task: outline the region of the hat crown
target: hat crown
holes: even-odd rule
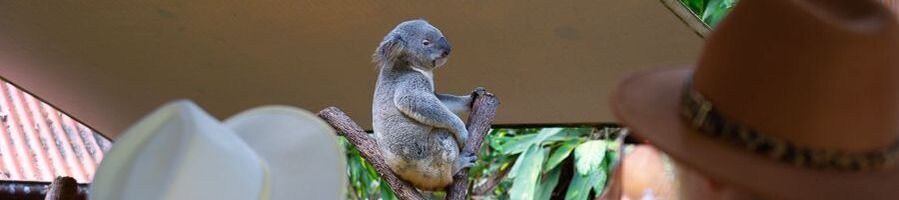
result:
[[[148,116],[123,134],[99,169],[91,191],[91,199],[258,199],[264,195],[263,182],[267,179],[266,166],[239,137],[191,102],[187,101],[178,101],[166,105]]]
[[[694,75],[694,89],[705,96],[725,117],[768,135],[812,147],[833,148],[850,151],[877,150],[891,145],[899,135],[899,46],[899,29],[895,18],[888,10],[870,1],[825,0],[819,1],[779,0],[755,0],[741,2],[717,28],[708,40]]]

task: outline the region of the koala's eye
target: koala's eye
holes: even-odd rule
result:
[[[428,40],[426,39],[422,41],[422,44],[426,46],[428,46],[432,43]]]

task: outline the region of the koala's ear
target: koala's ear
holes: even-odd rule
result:
[[[380,64],[385,63],[392,63],[396,61],[400,57],[405,45],[405,41],[397,34],[389,34],[381,43],[374,53],[373,58],[373,62]]]

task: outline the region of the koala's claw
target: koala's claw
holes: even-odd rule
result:
[[[474,89],[471,94],[472,97],[481,95],[484,96],[494,96],[494,94],[488,91],[483,87],[478,87]]]
[[[460,156],[461,168],[466,168],[474,166],[477,160],[477,157],[473,154],[469,153],[469,154],[462,153],[464,154]]]
[[[460,171],[464,169],[469,168],[474,166],[477,160],[477,158],[474,154],[468,153],[462,153],[464,154],[460,154],[456,161],[455,167],[453,173],[453,174],[457,174]]]
[[[486,94],[488,93],[484,87],[477,87],[471,92],[471,96],[474,96],[482,94]]]
[[[474,153],[464,152],[462,154],[463,157],[476,157],[476,155]]]

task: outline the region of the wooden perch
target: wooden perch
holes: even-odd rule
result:
[[[411,185],[400,179],[389,169],[388,165],[384,162],[375,142],[360,126],[353,121],[344,113],[339,109],[335,107],[328,107],[317,114],[337,130],[338,135],[343,136],[358,149],[361,155],[375,168],[378,173],[390,186],[399,199],[412,200],[416,200],[425,199]]]
[[[397,177],[383,160],[380,152],[375,141],[357,124],[348,116],[339,109],[335,107],[328,107],[317,114],[335,128],[340,136],[345,136],[351,144],[355,146],[363,157],[375,168],[378,173],[388,184],[398,198],[406,200],[418,200],[424,198],[413,186]],[[495,115],[496,108],[499,103],[496,97],[492,94],[481,88],[473,92],[474,100],[468,122],[468,130],[471,135],[466,143],[462,153],[473,153],[475,156],[480,150],[484,137],[489,129]],[[454,176],[454,181],[450,186],[446,188],[447,198],[451,200],[464,199],[468,196],[469,183],[467,170],[462,170]]]
[[[50,184],[48,192],[44,200],[74,200],[78,193],[78,183],[74,178],[65,176],[59,176]]]
[[[86,199],[88,189],[88,184],[81,183],[80,184],[69,181],[63,184],[58,184],[49,182],[4,180],[0,180],[0,200],[12,199],[23,200],[44,200],[51,194],[56,193],[50,190],[58,185],[69,189],[57,190],[65,193],[62,199],[82,200]],[[73,197],[68,197],[69,192],[74,191],[70,188],[74,188],[75,193]]]
[[[468,130],[471,135],[469,139],[467,140],[462,152],[463,155],[469,154],[478,156],[484,139],[490,128],[494,118],[499,101],[494,95],[479,87],[474,93],[474,100],[471,111],[469,115],[467,126]],[[446,200],[460,200],[467,199],[469,191],[469,187],[468,170],[461,170],[453,176],[454,181],[450,186],[446,188],[447,196]]]

